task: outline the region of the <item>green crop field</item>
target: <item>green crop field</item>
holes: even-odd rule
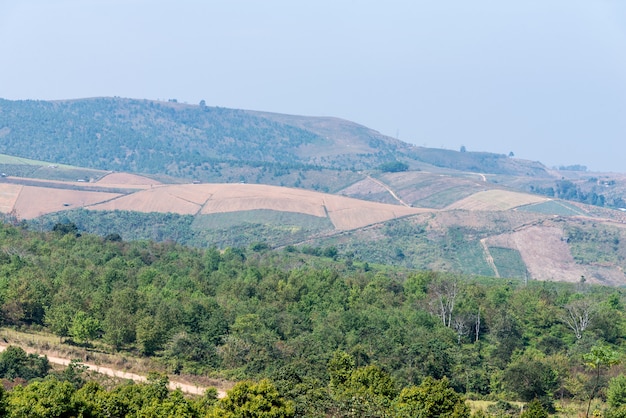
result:
[[[226,246],[246,246],[251,243],[263,241],[273,246],[278,246],[296,243],[305,239],[312,234],[333,230],[334,226],[329,219],[297,213],[266,210],[245,211],[196,216],[192,226],[199,236],[205,233],[206,237],[202,241],[209,242],[222,248]]]
[[[519,251],[513,249],[498,247],[489,247],[489,251],[500,276],[500,277],[511,278],[525,278],[527,275],[527,270]]]
[[[420,207],[440,209],[444,208],[447,206],[476,192],[475,189],[465,186],[459,186],[446,189],[412,203],[416,207]]]
[[[545,202],[519,207],[518,210],[523,211],[545,214],[551,214],[565,216],[569,216],[584,215],[586,214],[575,206],[563,201],[551,200]]]

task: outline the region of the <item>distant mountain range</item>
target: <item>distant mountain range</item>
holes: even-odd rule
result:
[[[0,209],[11,222],[25,221],[33,228],[50,228],[57,222],[75,222],[81,230],[103,234],[118,233],[127,239],[175,240],[189,245],[222,247],[261,244],[271,247],[312,251],[316,248],[332,248],[347,261],[355,260],[501,277],[577,281],[583,276],[590,281],[624,285],[626,262],[625,209],[626,177],[619,174],[589,173],[582,167],[557,171],[535,162],[499,154],[456,151],[416,147],[342,119],[309,117],[122,98],[99,98],[56,102],[0,100]]]

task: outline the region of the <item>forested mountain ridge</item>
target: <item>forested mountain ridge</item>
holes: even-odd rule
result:
[[[116,98],[95,98],[63,101],[16,101],[0,100],[0,153],[96,169],[191,176],[203,179],[203,172],[220,163],[258,165],[270,167],[310,166],[343,170],[371,169],[390,161],[405,160],[413,167],[428,164],[461,170],[513,174],[531,172],[535,175],[545,172],[545,167],[535,163],[517,161],[513,163],[504,155],[485,153],[453,153],[412,146],[357,124],[334,118],[293,116],[199,105]]]

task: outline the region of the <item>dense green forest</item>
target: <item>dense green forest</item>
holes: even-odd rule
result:
[[[537,402],[537,409],[553,413],[571,401],[583,405],[590,400],[614,399],[592,406],[623,417],[626,389],[620,378],[624,348],[624,297],[622,289],[588,285],[583,278],[575,284],[480,278],[425,271],[401,270],[357,261],[333,247],[269,250],[262,242],[245,248],[195,249],[174,244],[145,241],[124,242],[114,232],[104,237],[80,233],[74,224],[56,224],[52,231],[36,232],[9,225],[0,225],[0,309],[2,326],[51,332],[68,343],[157,358],[171,373],[192,373],[240,381],[241,394],[218,401],[209,395],[203,400],[184,400],[180,394],[154,394],[156,383],[107,390],[94,384],[78,384],[55,374],[4,393],[5,407],[17,412],[26,399],[39,399],[37,392],[67,396],[77,408],[102,397],[101,406],[111,397],[127,404],[126,414],[109,415],[93,412],[92,416],[154,416],[140,409],[154,404],[154,408],[189,408],[188,416],[224,416],[225,411],[258,396],[282,411],[277,416],[435,416],[421,410],[433,392],[448,394],[434,404],[449,402],[451,416],[470,416],[463,398],[502,401],[487,415],[504,416],[509,401]],[[33,359],[30,375],[20,375],[24,379],[46,375]],[[11,412],[12,416],[74,416],[25,413]],[[145,396],[143,407],[127,406],[139,400],[121,400]],[[1,375],[10,380],[21,374],[16,372]],[[4,368],[5,359],[0,357],[0,373]]]

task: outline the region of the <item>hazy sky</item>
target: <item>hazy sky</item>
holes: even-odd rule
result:
[[[517,157],[543,161],[546,165],[583,164],[594,170],[626,171],[626,2],[622,0],[470,0],[331,0],[176,0],[0,0],[0,97],[8,99],[60,99],[105,96],[157,99],[196,103],[203,99],[210,105],[316,116],[335,116],[358,122],[381,132],[418,145],[456,149],[463,145],[470,151],[514,152]]]

